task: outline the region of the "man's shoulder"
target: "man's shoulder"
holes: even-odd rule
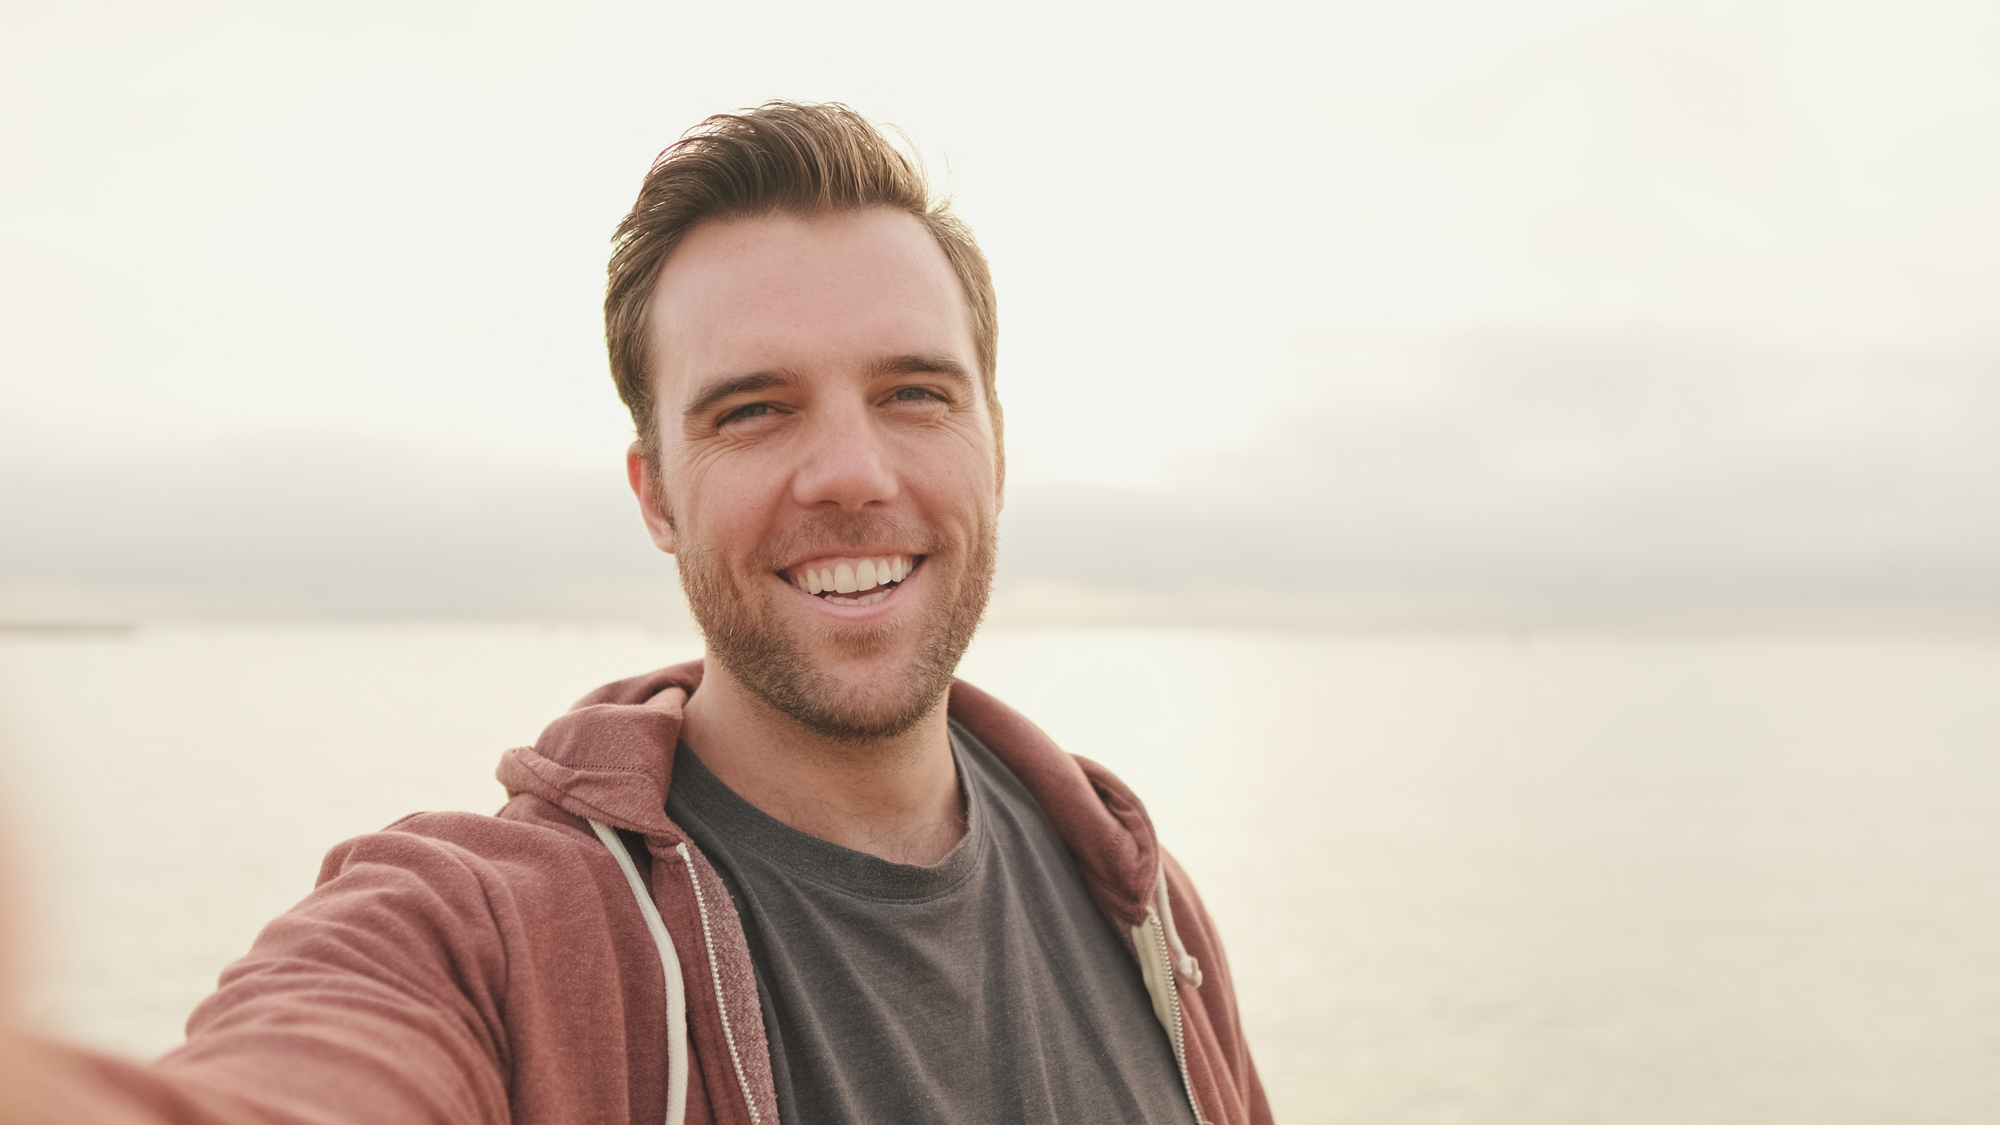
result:
[[[1107,769],[1085,758],[1065,752],[1039,726],[992,695],[963,681],[954,681],[950,697],[950,718],[976,737],[1024,784],[1078,863],[1080,872],[1101,910],[1124,930],[1142,920],[1159,864],[1159,846],[1153,826],[1137,796]]]
[[[345,840],[328,851],[317,882],[323,887],[336,880],[379,882],[386,871],[396,871],[430,884],[466,884],[468,888],[499,882],[515,885],[546,881],[557,887],[573,885],[580,870],[602,846],[585,823],[538,798],[517,795],[493,816],[457,810],[410,813],[375,832]]]

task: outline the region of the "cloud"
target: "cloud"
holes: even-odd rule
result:
[[[1006,574],[1009,580],[1155,591],[1197,616],[1356,617],[1840,614],[1993,615],[2000,593],[2000,357],[1992,354],[1856,354],[1669,333],[1515,333],[1328,336],[1299,342],[1246,441],[1180,459],[1159,482],[1126,488],[1050,483],[1026,486],[1010,502]]]
[[[430,618],[453,617],[683,619],[671,563],[648,543],[624,486],[619,457],[596,470],[489,450],[438,447],[330,432],[293,432],[153,455],[58,456],[13,460],[0,475],[0,507],[11,530],[0,552],[0,609],[13,619],[82,616]]]
[[[1017,482],[1005,513],[998,619],[1281,623],[1865,616],[2000,620],[2000,356],[1835,352],[1675,333],[1514,333],[1326,336],[1299,340],[1264,391],[1246,440],[1183,456],[1156,480],[1134,487],[1046,480]],[[645,539],[614,456],[600,466],[332,433],[293,432],[157,455],[17,455],[0,466],[0,616],[15,618],[194,616],[685,620],[671,565]],[[1250,393],[1222,379],[1213,394]]]

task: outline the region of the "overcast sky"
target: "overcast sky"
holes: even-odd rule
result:
[[[2000,607],[2000,69],[2000,10],[1991,5],[1508,3],[1245,5],[848,6],[498,5],[0,5],[0,514],[0,620],[115,615],[657,616],[672,597],[624,496],[620,461],[629,433],[605,372],[598,315],[606,241],[654,153],[706,114],[772,98],[837,99],[907,130],[952,188],[996,266],[1012,478],[1003,566],[1007,612],[1034,618],[1161,604],[1217,615],[1557,615],[1651,607],[1911,607],[1946,616]]]

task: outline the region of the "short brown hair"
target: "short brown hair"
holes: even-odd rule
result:
[[[845,105],[772,101],[749,111],[710,117],[656,157],[633,207],[615,230],[605,298],[606,340],[612,374],[648,460],[657,463],[658,431],[647,344],[647,310],[662,265],[685,234],[704,219],[775,213],[805,214],[886,206],[920,218],[944,251],[967,297],[983,390],[994,422],[996,445],[1000,442],[1001,412],[995,388],[997,357],[997,303],[988,265],[969,228],[950,211],[950,199],[934,197],[920,165],[893,146],[870,122]]]

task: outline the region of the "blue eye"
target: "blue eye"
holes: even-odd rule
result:
[[[940,397],[928,389],[918,387],[902,387],[895,392],[895,398],[899,401],[921,401]]]

